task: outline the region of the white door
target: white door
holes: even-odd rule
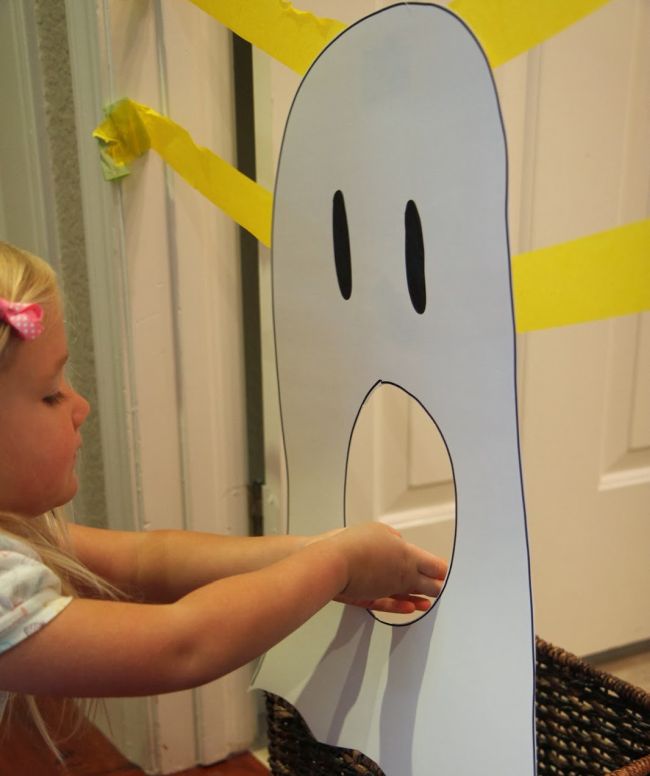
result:
[[[518,375],[523,462],[530,538],[537,633],[580,655],[650,638],[650,619],[644,594],[650,586],[650,315],[639,315],[518,336]],[[495,73],[509,145],[509,198],[511,249],[514,254],[597,232],[649,216],[650,126],[650,8],[645,0],[615,0],[530,52],[498,68]],[[348,472],[347,506],[349,518],[386,520],[399,527],[408,538],[441,554],[449,554],[453,542],[454,496],[451,468],[439,435],[419,406],[398,390],[384,385],[365,405],[354,433]],[[271,189],[284,123],[300,78],[259,52],[255,59],[258,166],[262,182]],[[263,256],[266,368],[265,372],[267,469],[266,519],[269,531],[284,531],[281,458],[270,312],[270,269],[268,251]],[[348,23],[389,3],[311,0],[300,7]]]
[[[646,599],[650,584],[650,319],[649,313],[529,334],[522,338],[521,382],[523,398],[521,416],[525,479],[530,527],[537,630],[543,636],[580,654],[591,653],[650,638],[650,615]],[[650,6],[644,1],[616,0],[549,41],[528,57],[520,87],[526,108],[513,144],[519,156],[519,230],[514,242],[515,252],[545,246],[650,216],[650,196]]]

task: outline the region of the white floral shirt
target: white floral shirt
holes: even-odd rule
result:
[[[55,617],[72,601],[71,597],[61,596],[61,581],[40,559],[37,553],[26,544],[18,540],[0,533],[0,654],[10,649],[36,632]],[[0,689],[0,719],[6,706],[7,694]]]

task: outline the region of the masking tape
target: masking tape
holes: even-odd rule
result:
[[[300,74],[304,74],[317,56],[330,41],[345,29],[346,25],[338,20],[318,17],[311,13],[295,9],[288,0],[191,0],[199,7],[241,37]]]
[[[650,218],[564,243],[514,256],[512,260],[512,270],[516,328],[520,332],[573,324],[650,310]]]
[[[120,177],[127,172],[129,164],[152,148],[186,181],[264,244],[270,246],[272,196],[270,192],[246,176],[208,149],[196,145],[187,131],[177,124],[144,105],[125,99],[108,108],[105,120],[92,133],[101,143],[103,155],[108,161],[103,162],[106,178]]]

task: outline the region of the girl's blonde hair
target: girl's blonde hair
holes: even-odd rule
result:
[[[116,589],[81,563],[75,556],[69,538],[66,522],[61,509],[53,509],[50,513],[34,518],[25,519],[21,516],[0,511],[0,533],[19,539],[36,551],[44,564],[61,579],[62,595],[77,597],[116,598],[122,596]],[[0,240],[0,297],[10,302],[49,304],[59,299],[59,289],[55,273],[46,262],[30,253]],[[0,320],[0,371],[6,366],[21,341],[9,325]],[[24,696],[30,716],[49,746],[58,754],[33,697]],[[10,704],[17,698],[15,694],[10,697]],[[5,713],[9,713],[9,703]]]

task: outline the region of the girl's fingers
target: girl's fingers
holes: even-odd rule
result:
[[[444,585],[444,580],[434,579],[425,576],[421,576],[417,587],[412,591],[412,595],[419,596],[424,596],[438,598]]]
[[[374,600],[367,608],[372,611],[384,613],[407,614],[413,613],[416,609],[414,602],[405,600],[400,600],[390,597]]]
[[[418,572],[423,575],[430,578],[440,580],[444,580],[448,572],[448,563],[443,559],[426,553],[425,552],[418,562]]]
[[[426,612],[431,606],[432,602],[427,598],[419,596],[394,596],[380,599],[373,602],[371,606],[367,607],[374,611],[378,611],[386,613],[407,614],[411,614],[415,612]]]
[[[411,614],[416,611],[425,612],[430,608],[431,602],[428,598],[414,595],[396,595],[372,600],[356,600],[352,601],[344,598],[340,599],[342,603],[372,610],[376,612],[400,614]]]
[[[414,603],[413,604],[418,608],[428,608],[429,599],[422,594],[415,592],[411,594],[395,594],[390,596],[388,600]]]

